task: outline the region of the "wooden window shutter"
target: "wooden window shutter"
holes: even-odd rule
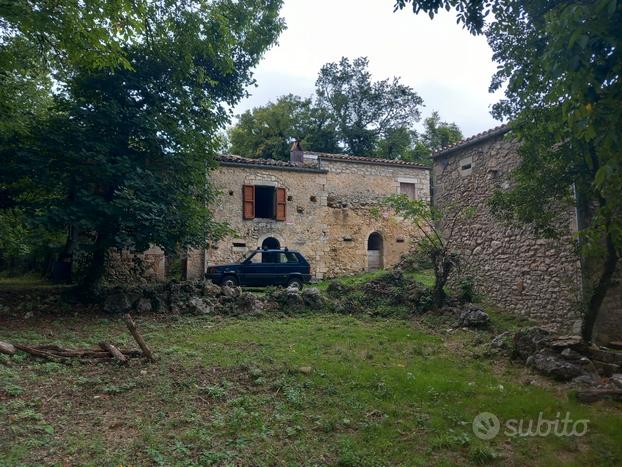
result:
[[[276,212],[275,219],[278,221],[286,221],[286,188],[276,188]]]
[[[243,219],[255,219],[255,187],[252,185],[243,185]]]

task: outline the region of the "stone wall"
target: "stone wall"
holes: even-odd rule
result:
[[[110,250],[108,256],[104,278],[107,282],[123,284],[151,281],[161,281],[165,280],[165,258],[163,250],[156,246],[154,246],[142,253],[133,253],[127,250],[120,251],[116,250]]]
[[[383,259],[384,267],[395,265],[403,254],[413,247],[420,234],[412,224],[394,216],[392,212],[379,204],[383,198],[399,192],[400,182],[415,183],[417,198],[429,200],[429,170],[409,167],[321,160],[322,167],[328,170],[327,177],[328,204],[325,217],[330,235],[327,254],[331,277],[339,275],[364,271],[367,269],[367,241],[371,233],[376,232],[381,233],[383,240]]]
[[[464,277],[471,277],[474,281],[476,290],[492,303],[504,309],[565,331],[578,331],[580,323],[581,299],[580,265],[571,234],[576,231],[575,212],[571,209],[561,216],[567,225],[568,234],[560,240],[550,240],[539,238],[528,226],[506,225],[493,218],[488,206],[488,199],[495,190],[510,188],[510,173],[518,164],[517,144],[500,134],[473,145],[469,145],[441,154],[435,158],[433,170],[433,204],[442,209],[450,206],[476,208],[473,217],[462,220],[452,242],[461,255],[462,267],[452,278],[454,284]]]
[[[383,236],[383,258],[385,267],[393,265],[411,246],[411,240],[416,234],[411,224],[395,217],[378,203],[383,198],[398,191],[400,180],[417,183],[417,192],[423,199],[429,199],[429,170],[409,166],[401,167],[343,162],[322,161],[319,168],[302,170],[266,167],[231,165],[224,164],[210,175],[210,180],[221,193],[213,206],[216,220],[228,222],[236,233],[212,246],[208,252],[208,263],[215,264],[237,261],[247,251],[261,246],[267,237],[277,238],[281,246],[298,250],[310,261],[313,275],[317,278],[329,277],[365,271],[367,267],[367,241],[370,233],[377,232]],[[246,220],[242,219],[242,188],[243,184],[264,185],[287,188],[286,220],[258,219]]]

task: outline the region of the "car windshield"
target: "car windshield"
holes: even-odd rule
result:
[[[246,253],[241,256],[239,262],[241,263],[248,259],[257,252],[255,251],[257,250],[253,250]]]

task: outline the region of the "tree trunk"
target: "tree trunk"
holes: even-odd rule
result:
[[[81,285],[86,290],[95,290],[99,284],[105,271],[105,267],[107,254],[107,247],[102,235],[98,233],[97,238],[93,247],[93,252],[84,278]]]
[[[597,286],[593,289],[588,306],[585,312],[582,323],[582,338],[587,342],[592,342],[594,327],[602,304],[611,285],[618,261],[618,256],[610,233],[606,234],[606,255],[604,263],[602,267],[602,272]]]

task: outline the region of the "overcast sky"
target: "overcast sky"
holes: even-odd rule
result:
[[[490,106],[500,98],[501,94],[488,94],[488,87],[495,68],[491,51],[483,37],[474,37],[456,23],[454,12],[444,12],[432,20],[426,15],[415,15],[407,9],[393,13],[393,0],[286,0],[282,12],[287,24],[287,30],[280,36],[279,44],[269,51],[256,69],[257,87],[248,89],[253,94],[235,109],[236,114],[250,108],[265,104],[281,95],[292,93],[307,97],[314,93],[314,84],[319,70],[323,64],[339,60],[343,55],[349,58],[368,56],[370,63],[370,69],[375,80],[398,76],[402,82],[414,88],[424,100],[423,117],[427,116],[433,110],[438,110],[443,120],[456,122],[467,137],[500,124],[490,116]]]

